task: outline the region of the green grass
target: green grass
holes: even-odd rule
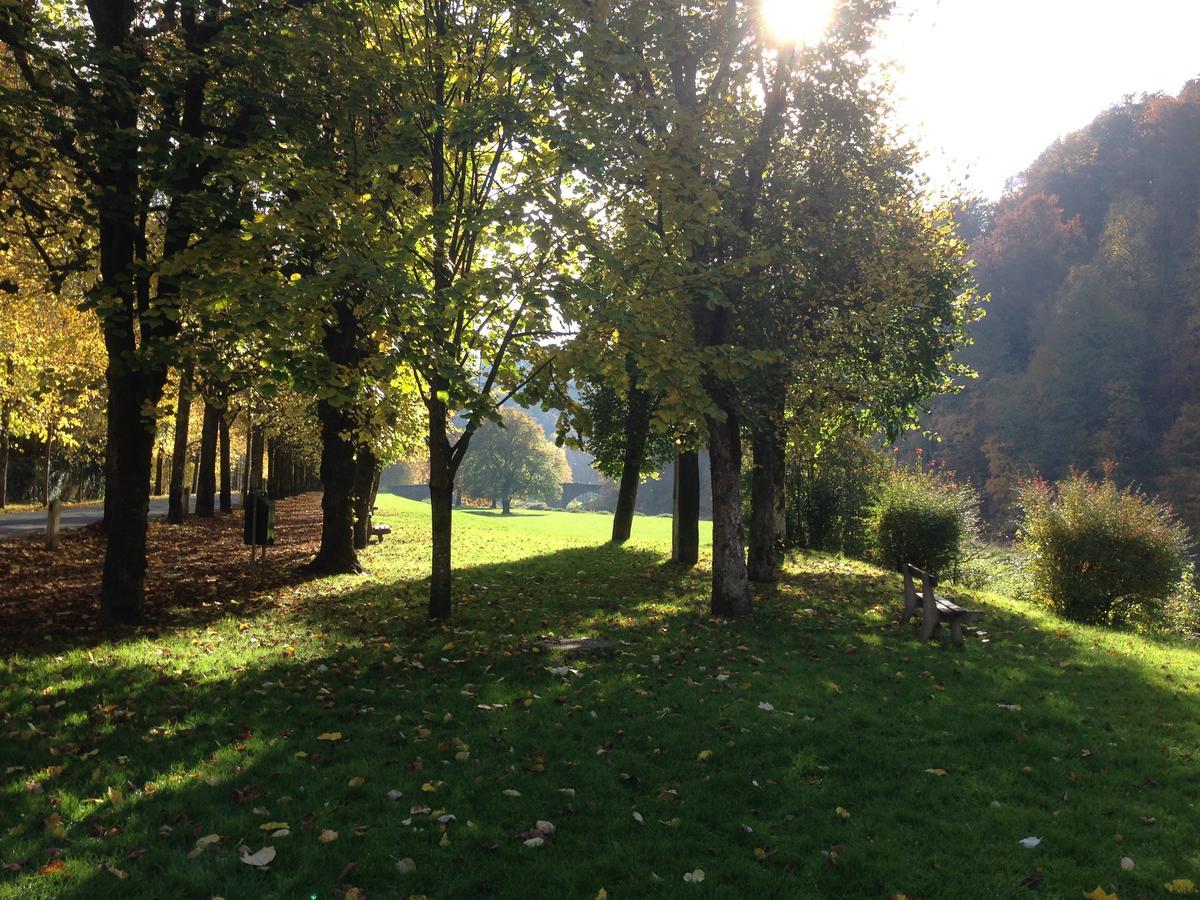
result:
[[[706,573],[684,573],[666,564],[670,519],[639,518],[626,548],[605,545],[610,520],[602,515],[460,513],[456,520],[456,619],[445,629],[425,621],[428,507],[385,497],[380,511],[395,533],[365,555],[370,577],[332,579],[284,590],[274,607],[253,616],[94,646],[11,655],[0,664],[0,865],[27,858],[19,871],[0,870],[0,897],[334,898],[354,887],[367,896],[592,898],[603,887],[609,897],[1006,897],[1027,894],[1020,880],[1040,869],[1039,896],[1074,898],[1100,884],[1123,897],[1162,896],[1169,879],[1200,879],[1199,652],[1184,645],[1069,625],[1018,600],[980,594],[987,633],[959,652],[940,642],[925,647],[894,620],[901,603],[899,579],[864,564],[825,556],[797,557],[750,621],[719,622],[705,614]],[[533,642],[547,634],[597,636],[618,642],[616,659],[571,663],[576,672],[560,678]],[[278,852],[265,872],[239,862],[242,845]],[[521,837],[541,819],[557,826],[543,847],[526,848]],[[410,810],[414,803],[457,818],[447,827]],[[413,874],[397,874],[394,861],[408,857],[417,863]],[[271,837],[260,825],[286,822],[290,834]],[[52,858],[64,861],[62,872],[38,873]],[[1027,835],[1044,838],[1034,851],[1017,845]],[[700,868],[703,883],[684,883],[683,874]],[[198,838],[220,838],[196,854]]]

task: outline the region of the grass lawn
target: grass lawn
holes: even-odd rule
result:
[[[1020,601],[981,594],[986,636],[970,636],[965,651],[915,641],[915,626],[899,627],[900,580],[867,565],[831,557],[794,558],[778,591],[763,592],[754,619],[727,624],[705,614],[706,572],[684,573],[666,564],[670,519],[637,518],[632,543],[607,547],[608,517],[590,514],[461,512],[456,517],[456,620],[447,628],[432,626],[424,617],[428,506],[381,497],[381,516],[394,534],[364,556],[371,575],[286,586],[252,611],[91,646],[58,642],[6,654],[0,671],[0,898],[204,898],[597,897],[773,898],[906,896],[910,898],[1077,897],[1099,886],[1124,898],[1165,896],[1167,881],[1200,878],[1200,651],[1183,645],[1068,625]],[[565,663],[534,648],[539,636],[598,636],[618,643],[616,658]],[[276,854],[267,869],[240,860],[265,846]],[[1017,843],[1030,835],[1043,840],[1034,850]]]

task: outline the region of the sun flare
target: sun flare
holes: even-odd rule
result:
[[[775,38],[783,42],[807,45],[819,42],[830,24],[833,8],[833,0],[762,0],[761,13],[764,23]]]

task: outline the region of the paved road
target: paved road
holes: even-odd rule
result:
[[[36,510],[35,511],[0,515],[0,540],[26,535],[43,533],[46,525],[46,510]],[[103,504],[65,507],[62,512],[61,527],[68,528],[82,527],[100,521],[103,514]],[[167,514],[167,499],[151,499],[149,507],[150,517],[161,517]],[[234,495],[234,508],[240,508],[240,495]],[[195,497],[192,496],[190,506],[192,512],[195,508]]]

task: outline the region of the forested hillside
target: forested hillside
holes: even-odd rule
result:
[[[981,288],[992,295],[986,317],[973,326],[975,344],[963,357],[979,374],[960,394],[939,399],[926,422],[943,439],[930,449],[933,457],[980,487],[989,519],[1001,527],[1008,521],[1021,477],[1034,473],[1057,479],[1073,468],[1099,470],[1114,462],[1119,481],[1138,483],[1170,500],[1196,532],[1200,523],[1200,255],[1200,81],[1190,82],[1177,97],[1152,96],[1111,107],[1086,128],[1051,145],[996,205],[980,209],[972,251]]]

